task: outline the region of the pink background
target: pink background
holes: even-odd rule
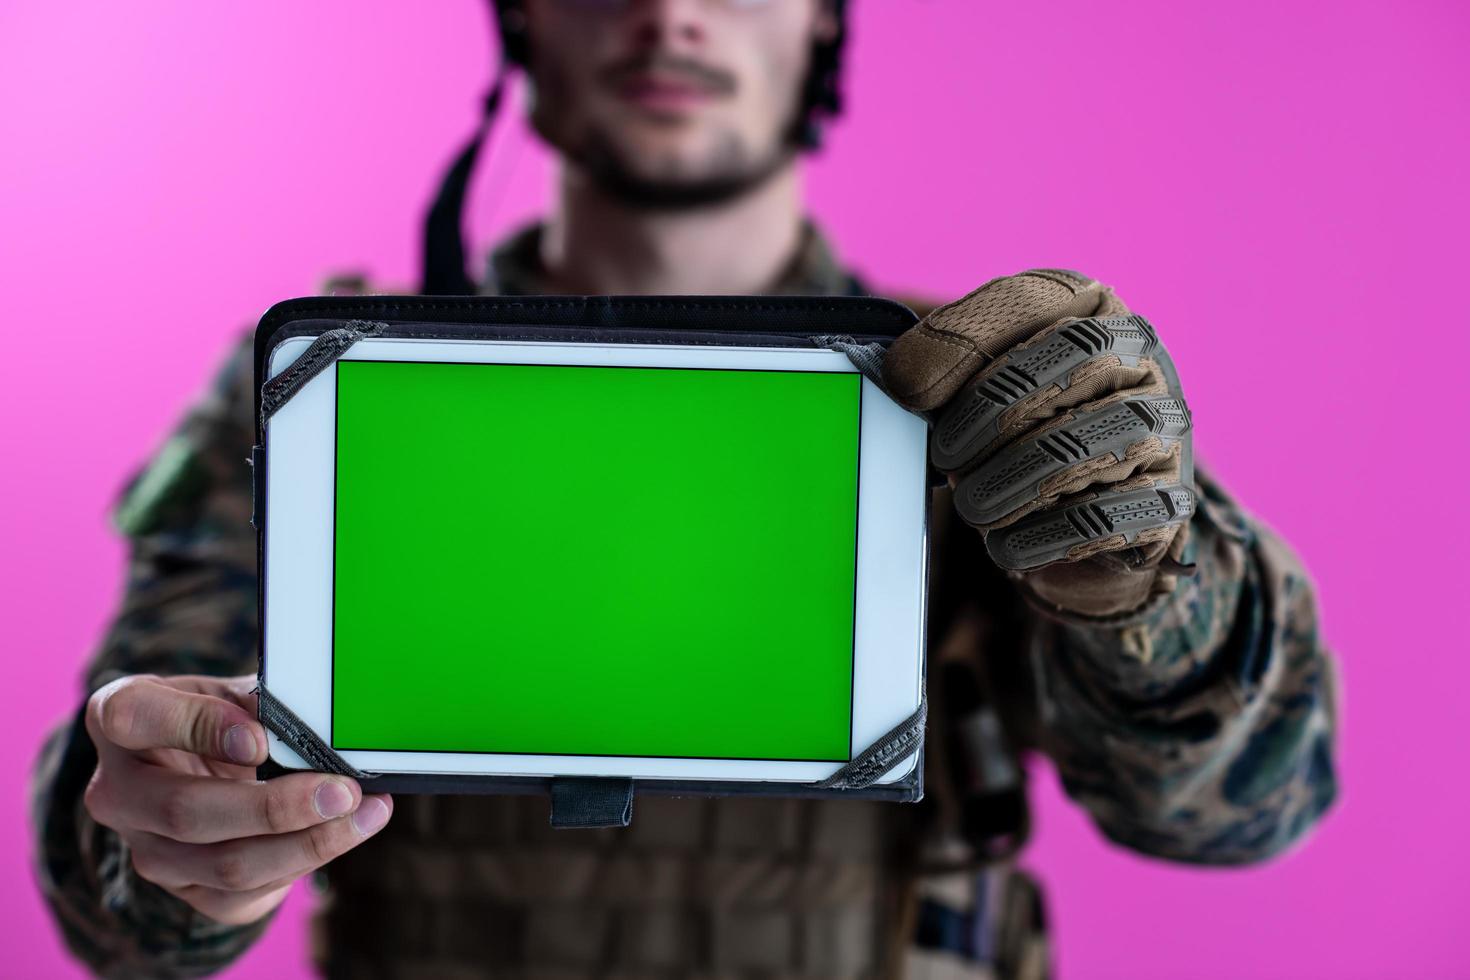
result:
[[[1307,847],[1259,870],[1212,872],[1170,867],[1109,847],[1063,797],[1045,765],[1035,781],[1039,829],[1029,860],[1048,880],[1063,977],[1470,977],[1465,691],[1470,675],[1463,608],[1466,540],[1464,450],[1466,164],[1470,7],[1458,2],[996,2],[857,3],[847,117],[810,170],[810,202],[852,261],[879,283],[949,298],[993,276],[1045,264],[1075,267],[1109,282],[1161,328],[1182,369],[1203,453],[1235,491],[1297,544],[1320,583],[1326,635],[1340,657],[1346,684],[1342,800]],[[9,976],[74,976],[26,869],[25,780],[43,729],[74,708],[79,668],[119,594],[122,552],[103,515],[120,481],[160,440],[234,337],[275,299],[312,292],[323,273],[355,267],[403,284],[413,279],[419,214],[438,170],[469,126],[492,59],[481,5],[325,2],[103,4],[31,1],[0,5],[0,264],[6,313],[0,364],[4,617],[8,693],[1,744],[0,931]],[[474,231],[482,244],[546,201],[548,164],[517,122],[502,129],[490,172],[474,191]],[[232,975],[304,975],[306,895],[298,893],[280,922]]]

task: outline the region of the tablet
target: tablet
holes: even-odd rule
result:
[[[826,778],[915,711],[922,698],[926,559],[926,429],[834,350],[801,347],[446,339],[384,336],[361,340],[292,395],[266,426],[262,548],[262,683],[350,765],[374,773],[506,776],[613,776],[652,780],[809,783]],[[265,378],[275,377],[302,355],[314,338],[300,335],[275,344],[265,356]],[[273,733],[270,758],[289,769],[309,767]],[[903,780],[916,764],[912,755],[879,781]]]

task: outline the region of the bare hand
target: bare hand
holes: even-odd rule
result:
[[[293,773],[266,782],[255,779],[254,767],[266,759],[266,733],[255,719],[254,678],[138,675],[122,678],[98,690],[87,703],[86,727],[97,749],[99,763],[83,798],[89,814],[99,823],[116,831],[129,846],[136,872],[218,922],[237,925],[256,921],[282,902],[291,883],[362,842],[385,825],[394,807],[388,795],[363,795],[355,780],[316,773]]]

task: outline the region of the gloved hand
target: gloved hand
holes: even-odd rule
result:
[[[1109,287],[1068,270],[1039,269],[993,280],[953,303],[938,308],[894,342],[884,361],[883,377],[894,398],[931,418],[931,458],[949,476],[958,513],[984,534],[988,553],[1002,567],[1014,571],[1041,599],[1065,610],[1102,618],[1132,611],[1175,581],[1161,578],[1159,565],[1176,572],[1194,505],[1190,419],[1171,360],[1148,322],[1130,312]]]

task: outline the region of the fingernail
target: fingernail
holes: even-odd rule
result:
[[[251,764],[256,757],[257,743],[253,734],[246,725],[235,725],[227,730],[224,737],[224,746],[227,756],[232,760],[240,764]]]
[[[380,799],[370,797],[365,799],[351,818],[355,830],[364,837],[371,835],[381,828],[388,821],[389,813],[387,805]]]
[[[314,805],[319,815],[326,820],[347,814],[353,807],[353,794],[347,786],[339,780],[326,780],[319,785],[314,794]]]

